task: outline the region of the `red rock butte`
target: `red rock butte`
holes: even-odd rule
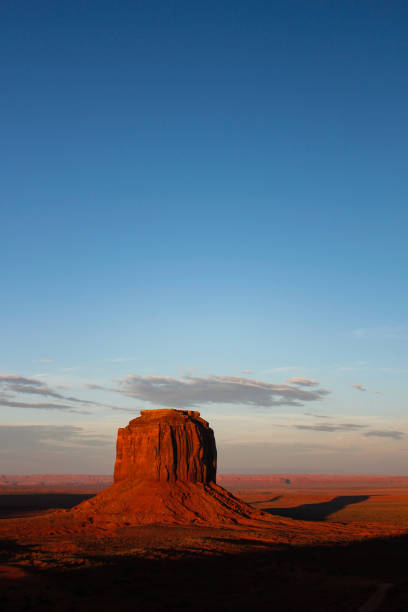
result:
[[[117,452],[114,473],[114,483],[125,480],[176,481],[200,482],[207,483],[216,481],[216,465],[217,455],[214,434],[208,423],[200,417],[199,411],[165,409],[141,411],[141,416],[131,421],[126,428],[119,428],[117,440]]]
[[[117,454],[114,472],[114,484],[70,511],[82,521],[109,527],[158,523],[165,524],[197,524],[212,525],[245,523],[267,518],[247,504],[216,484],[216,461],[217,455],[214,432],[197,411],[168,409],[142,411],[141,416],[131,421],[126,428],[119,428],[117,440]]]

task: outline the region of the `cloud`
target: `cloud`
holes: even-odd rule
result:
[[[301,430],[309,430],[323,432],[351,431],[366,427],[365,425],[349,423],[330,425],[324,424],[308,425],[295,425],[294,428]]]
[[[145,409],[140,407],[136,408],[116,407],[111,408],[116,411],[125,412],[131,413],[135,415],[135,418],[140,415],[140,412]]]
[[[107,446],[112,445],[112,440],[111,436],[102,435],[89,432],[82,428],[77,426],[60,425],[0,425],[0,444],[1,452],[8,451],[14,451],[20,448],[25,450],[23,451],[42,449],[46,446],[47,450],[59,450],[62,448],[84,446],[82,447],[97,446]]]
[[[39,359],[37,360],[33,360],[33,363],[38,363],[49,364],[53,363],[53,360],[49,359]]]
[[[82,414],[92,414],[88,411],[75,409],[71,406],[67,404],[63,404],[40,402],[25,402],[17,401],[13,399],[9,399],[11,395],[5,394],[0,394],[0,405],[5,407],[22,408],[32,409],[55,410],[66,411],[71,413]]]
[[[367,388],[360,384],[352,384],[351,386],[356,389],[360,391],[364,391],[363,392],[367,391]]]
[[[0,374],[0,391],[0,405],[7,407],[55,410],[62,410],[82,414],[90,414],[89,412],[75,408],[68,403],[72,403],[78,406],[113,407],[101,403],[61,394],[51,388],[42,381],[35,378],[31,378],[12,374]],[[53,398],[57,400],[61,400],[61,403],[49,402],[23,402],[10,393],[19,394],[36,395]]]
[[[378,390],[370,391],[365,387],[361,384],[352,384],[351,386],[356,389],[363,392],[367,392],[375,394],[381,394],[381,391]]]
[[[215,403],[242,404],[267,407],[287,405],[292,406],[301,406],[305,402],[322,400],[330,391],[323,389],[302,389],[298,387],[284,384],[276,384],[239,377],[213,375],[205,378],[201,377],[183,376],[177,379],[169,377],[149,376],[141,376],[134,374],[124,378],[120,381],[117,391],[131,397],[141,400],[160,405],[172,407],[190,407],[202,404]]]
[[[403,432],[394,430],[373,430],[366,432],[364,435],[367,437],[374,437],[391,438],[397,440],[401,439],[403,438],[405,434]]]
[[[91,383],[87,383],[84,385],[86,389],[93,390],[107,390],[106,387],[96,384]]]
[[[19,393],[33,394],[36,395],[48,396],[60,399],[64,399],[64,396],[46,386],[45,384],[40,386],[29,385],[25,384],[23,385],[11,383],[3,386],[5,389]]]
[[[86,429],[77,426],[63,425],[2,425],[0,429],[0,461],[3,474],[68,474],[110,474],[114,460],[115,434],[113,429],[105,427],[101,430]]]
[[[299,377],[293,377],[287,380],[289,383],[302,386],[311,387],[315,387],[319,385],[320,383],[316,381],[307,378]]]
[[[31,378],[10,374],[0,374],[0,386],[4,389],[18,393],[22,393],[54,397],[58,399],[65,399],[64,396],[55,391],[49,387],[42,381],[35,378]]]
[[[9,383],[24,386],[41,386],[45,384],[35,379],[12,374],[0,374],[0,384]]]
[[[302,413],[306,416],[314,417],[319,418],[332,418],[331,416],[322,414],[318,414],[306,412],[304,413]]]
[[[247,370],[242,370],[242,373],[247,375],[251,375],[253,372],[251,370],[245,369]]]

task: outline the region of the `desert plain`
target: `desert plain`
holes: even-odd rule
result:
[[[111,476],[2,476],[0,490],[0,605],[2,610],[232,610],[236,609],[326,611],[398,611],[407,609],[408,585],[406,562],[408,547],[408,477],[300,475],[221,475],[216,478],[219,484],[264,514],[266,521],[246,525],[206,526],[161,524],[113,527],[89,524],[80,529],[58,528],[58,517],[111,484]],[[55,529],[50,528],[52,516]]]

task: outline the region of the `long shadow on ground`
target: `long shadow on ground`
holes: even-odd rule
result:
[[[367,495],[359,495],[357,496],[338,496],[329,501],[320,503],[306,504],[294,507],[274,507],[266,509],[264,507],[262,510],[270,514],[299,520],[310,521],[322,521],[332,514],[350,505],[363,502],[371,497]]]
[[[252,505],[264,503],[271,503],[278,500],[282,497],[282,495],[278,495],[274,497],[269,499],[258,500],[249,502]]]
[[[20,517],[25,515],[41,513],[45,511],[54,509],[71,508],[85,500],[94,496],[96,494],[46,493],[39,494],[10,494],[0,495],[0,518],[7,518]]]

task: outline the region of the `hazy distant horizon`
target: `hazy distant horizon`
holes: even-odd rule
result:
[[[331,478],[344,480],[349,479],[351,483],[359,479],[369,478],[384,480],[391,479],[406,480],[408,486],[408,474],[349,473],[311,472],[300,473],[294,472],[257,472],[223,472],[217,472],[217,479],[221,479],[221,482],[232,479],[243,480],[254,478],[260,481],[263,479],[296,479],[309,479],[313,481],[320,478],[325,482]],[[68,473],[34,473],[20,474],[22,473],[8,474],[0,473],[0,478],[62,478],[67,479],[68,477],[75,478],[80,478],[103,479],[113,481],[113,473],[108,474]],[[4,485],[4,482],[0,481],[0,487]],[[285,484],[295,484],[293,483],[282,483]]]

